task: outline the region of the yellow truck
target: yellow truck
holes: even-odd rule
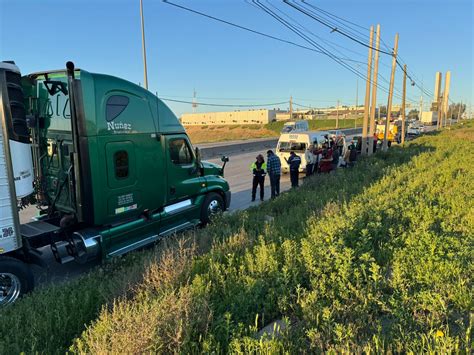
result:
[[[401,133],[402,129],[401,125],[401,121],[395,121],[389,123],[389,129],[387,137],[387,139],[389,143],[394,142],[400,143],[401,139]],[[381,142],[383,141],[385,132],[385,122],[376,125],[376,133],[378,141]]]

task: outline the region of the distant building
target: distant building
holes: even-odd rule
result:
[[[255,124],[266,124],[277,120],[276,115],[282,112],[282,111],[274,109],[273,110],[263,109],[255,109],[257,110],[252,110],[220,112],[194,113],[183,114],[180,119],[181,123],[186,126],[187,125],[232,125]]]

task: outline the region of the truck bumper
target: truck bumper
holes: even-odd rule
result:
[[[225,210],[226,210],[230,207],[231,199],[231,192],[230,190],[225,192]]]

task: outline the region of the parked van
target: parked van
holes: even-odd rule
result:
[[[289,158],[291,150],[300,156],[302,162],[300,166],[300,171],[304,172],[307,164],[304,154],[308,146],[315,144],[320,145],[327,141],[330,134],[328,131],[305,131],[307,132],[287,133],[281,134],[277,145],[276,152],[277,156],[281,159],[282,172],[286,174],[289,170],[289,167],[285,160]]]
[[[302,120],[300,121],[294,121],[286,122],[283,127],[281,133],[300,132],[304,132],[309,131],[309,126],[308,121]]]

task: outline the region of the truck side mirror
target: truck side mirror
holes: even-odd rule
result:
[[[229,157],[225,156],[223,156],[222,155],[221,160],[223,163],[222,167],[221,168],[221,174],[223,177],[224,173],[224,170],[227,162],[229,161]]]

